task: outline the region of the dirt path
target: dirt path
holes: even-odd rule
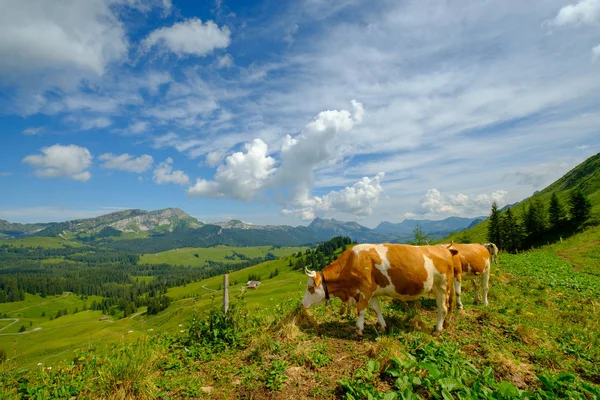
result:
[[[600,245],[600,241],[594,241],[594,242],[564,250],[557,252],[557,256],[564,260],[569,262],[573,265],[573,269],[577,271],[581,271],[579,265],[575,264],[571,258],[569,257],[569,253],[571,253],[580,250]]]
[[[10,324],[0,329],[0,331],[2,331],[13,325],[19,321],[21,319],[15,318],[3,318],[5,319],[0,319],[0,321],[8,321],[12,320],[13,322]]]

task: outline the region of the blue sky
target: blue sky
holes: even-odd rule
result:
[[[372,227],[382,220],[398,222],[408,217],[438,219],[452,215],[469,216],[487,215],[492,200],[504,205],[530,195],[598,151],[600,142],[600,0],[563,1],[541,0],[533,8],[520,1],[387,1],[331,0],[265,1],[102,0],[49,2],[42,0],[0,0],[0,119],[0,218],[18,222],[53,221],[89,217],[125,208],[157,209],[176,206],[206,222],[235,218],[258,224],[306,224],[316,216],[356,221]]]

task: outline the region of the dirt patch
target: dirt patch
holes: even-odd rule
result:
[[[521,389],[527,388],[536,378],[533,368],[530,364],[514,360],[501,353],[496,353],[490,358],[495,367],[495,375],[498,380],[505,380],[511,383]]]

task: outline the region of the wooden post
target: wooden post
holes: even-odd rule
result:
[[[229,282],[228,275],[227,272],[224,276],[223,289],[224,287],[223,300],[223,312],[226,314],[228,310],[229,302]]]

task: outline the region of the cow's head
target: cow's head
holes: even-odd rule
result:
[[[308,308],[314,305],[318,305],[324,301],[326,296],[324,288],[322,282],[321,275],[314,271],[308,270],[305,266],[305,272],[308,276],[307,288],[304,297],[302,301],[302,305],[304,308]]]

